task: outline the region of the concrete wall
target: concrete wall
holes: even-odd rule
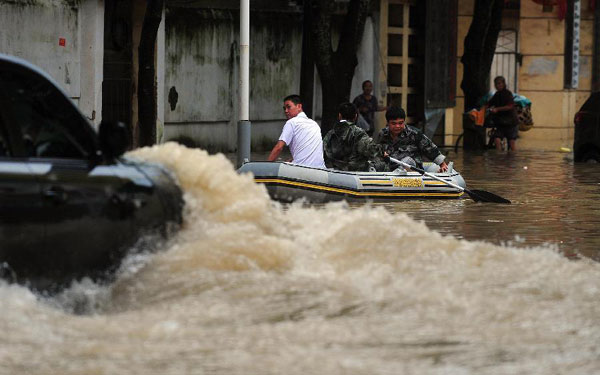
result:
[[[197,144],[210,150],[235,151],[237,145],[239,37],[239,1],[199,1],[194,4],[179,2],[180,7],[167,5],[157,39],[158,131],[159,141],[185,136],[192,138]],[[0,0],[0,52],[24,58],[46,70],[67,92],[93,124],[98,125],[101,120],[102,108],[104,0],[32,0],[26,1]],[[281,107],[282,97],[299,91],[302,26],[301,8],[289,2],[273,3],[269,2],[257,3],[258,9],[252,8],[251,21],[250,96],[253,150],[270,149],[277,139],[285,120]],[[379,27],[368,18],[359,53],[359,61],[352,87],[351,99],[360,93],[362,80],[369,79],[377,85],[376,79],[381,63],[375,31]],[[133,62],[132,124],[137,123],[137,49],[145,7],[145,0],[132,0],[133,16],[131,21]],[[318,75],[315,71],[314,118],[319,122],[321,110],[321,91]],[[44,25],[44,27],[23,27],[23,25]]]
[[[99,124],[101,111],[102,54],[103,45],[102,40],[104,11],[102,0],[34,0],[23,2],[0,0],[0,24],[2,28],[0,35],[0,52],[25,59],[47,71],[78,105],[85,115],[95,124]]]
[[[189,2],[182,2],[186,7],[167,6],[159,31],[157,43],[158,125],[158,140],[163,141],[183,136],[190,137],[199,145],[210,150],[235,151],[237,136],[239,74],[239,9],[234,9],[238,1],[221,2],[197,1],[191,9]],[[66,91],[93,124],[98,125],[101,120],[102,102],[104,15],[104,0],[32,0],[26,1],[0,0],[0,52],[24,58],[46,70]],[[291,5],[287,2],[278,4],[263,2],[251,13],[250,110],[253,150],[270,149],[277,139],[285,120],[281,107],[282,97],[299,91],[302,26],[301,7]],[[360,93],[362,80],[370,79],[377,85],[376,79],[381,61],[375,31],[379,27],[368,18],[359,53],[359,61],[352,87],[351,99]],[[133,62],[132,124],[137,124],[137,51],[145,7],[145,0],[132,0],[133,16],[131,21]],[[314,118],[320,120],[322,98],[318,75],[315,71]]]
[[[577,110],[589,95],[591,88],[591,63],[593,32],[593,15],[588,9],[588,0],[582,0],[581,4],[582,12],[581,27],[579,85],[578,89],[564,89],[565,21],[558,20],[556,6],[553,12],[543,12],[542,6],[531,1],[521,1],[520,36],[519,41],[523,58],[523,63],[519,70],[520,93],[531,99],[533,103],[532,110],[535,126],[529,131],[520,133],[520,142],[524,148],[557,150],[561,147],[571,147],[573,142],[573,118]]]
[[[214,151],[234,151],[237,146],[237,136],[239,76],[239,9],[219,9],[166,7],[164,108],[165,112],[165,140],[188,137],[201,147]],[[252,151],[270,150],[279,136],[285,120],[282,108],[282,99],[289,94],[299,93],[302,37],[302,17],[299,11],[276,11],[264,9],[251,12],[250,35],[250,120],[252,124]],[[352,88],[352,97],[361,93],[361,82],[366,79],[375,80],[379,61],[373,22],[368,19],[359,54],[359,62]],[[315,71],[315,87],[313,111],[313,118],[319,122],[322,110],[320,82]]]
[[[101,120],[102,108],[103,55],[104,45],[103,34],[104,36],[104,11],[103,0],[82,1],[79,14],[81,20],[79,32],[81,41],[80,60],[80,96],[78,104],[80,109],[92,123],[97,128]]]
[[[186,135],[203,147],[212,150],[232,151],[236,148],[238,112],[239,70],[239,10],[187,8],[167,8],[166,14],[165,103],[165,140]],[[283,97],[299,91],[301,39],[301,18],[292,13],[273,14],[251,12],[250,45],[250,119],[252,123],[252,133],[253,151],[263,144],[272,145],[279,135],[285,119],[281,108]]]

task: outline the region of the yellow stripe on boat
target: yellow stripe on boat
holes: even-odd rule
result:
[[[410,196],[429,197],[459,197],[463,195],[463,191],[451,193],[445,192],[393,192],[389,193],[385,192],[368,192],[370,191],[360,192],[344,189],[329,187],[300,182],[277,179],[259,179],[255,179],[255,182],[262,183],[272,183],[284,185],[303,187],[318,190],[334,192],[357,196],[367,196],[390,197]]]
[[[449,185],[440,181],[428,181],[424,183],[426,184],[424,185],[429,186],[447,186]]]
[[[377,185],[390,186],[394,186],[394,182],[391,180],[360,180],[360,181],[364,186],[364,184]],[[423,181],[424,185],[427,186],[447,186],[447,184],[439,181]]]
[[[392,185],[392,181],[390,180],[361,180],[359,181],[363,184],[377,184],[388,185]]]

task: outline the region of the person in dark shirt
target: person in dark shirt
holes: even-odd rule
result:
[[[516,140],[518,136],[518,121],[512,92],[507,89],[505,78],[501,76],[497,76],[494,80],[494,84],[497,91],[487,103],[484,107],[485,111],[489,109],[490,119],[495,129],[491,136],[495,144],[496,150],[502,150],[502,141],[505,137],[507,139],[509,150],[516,151]]]
[[[445,161],[445,156],[439,151],[437,147],[422,131],[415,127],[405,124],[406,114],[402,108],[392,106],[386,112],[387,127],[381,130],[377,139],[377,143],[381,144],[385,153],[391,157],[400,160],[407,164],[423,169],[423,161],[422,157],[424,156],[440,167],[434,172],[446,172],[448,167]]]
[[[372,95],[373,87],[373,83],[369,80],[365,80],[362,84],[363,93],[357,96],[353,101],[353,103],[357,108],[360,114],[369,125],[369,129],[365,129],[368,135],[372,136],[375,128],[374,119],[374,113],[377,111],[382,111],[387,109],[387,107],[382,107],[378,105],[378,101],[376,97]]]
[[[381,146],[376,144],[367,134],[364,130],[355,125],[357,117],[357,109],[352,103],[346,102],[339,105],[338,121],[330,131],[325,136],[323,140],[323,151],[325,163],[328,168],[333,168],[338,170],[353,171],[368,171],[373,169],[377,171],[385,171],[387,167]]]

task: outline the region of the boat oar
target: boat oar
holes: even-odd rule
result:
[[[511,202],[506,199],[487,191],[479,190],[469,190],[451,182],[445,180],[433,174],[429,173],[422,169],[410,165],[394,158],[390,157],[389,159],[393,162],[404,167],[412,169],[421,173],[434,179],[442,182],[461,191],[465,192],[476,202],[484,202],[501,203],[510,204]]]

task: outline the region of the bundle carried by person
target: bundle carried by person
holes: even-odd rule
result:
[[[524,96],[518,94],[514,94],[514,101],[518,119],[519,131],[527,131],[531,129],[534,124],[531,111],[531,107],[532,103],[529,99]]]
[[[513,94],[514,106],[518,122],[519,131],[528,131],[534,126],[531,109],[532,104],[531,100],[524,96],[519,94]],[[486,111],[485,105],[494,94],[490,92],[481,98],[479,108],[474,108],[468,111],[467,113],[475,125],[489,128],[493,128],[497,126],[491,119],[488,107]]]

